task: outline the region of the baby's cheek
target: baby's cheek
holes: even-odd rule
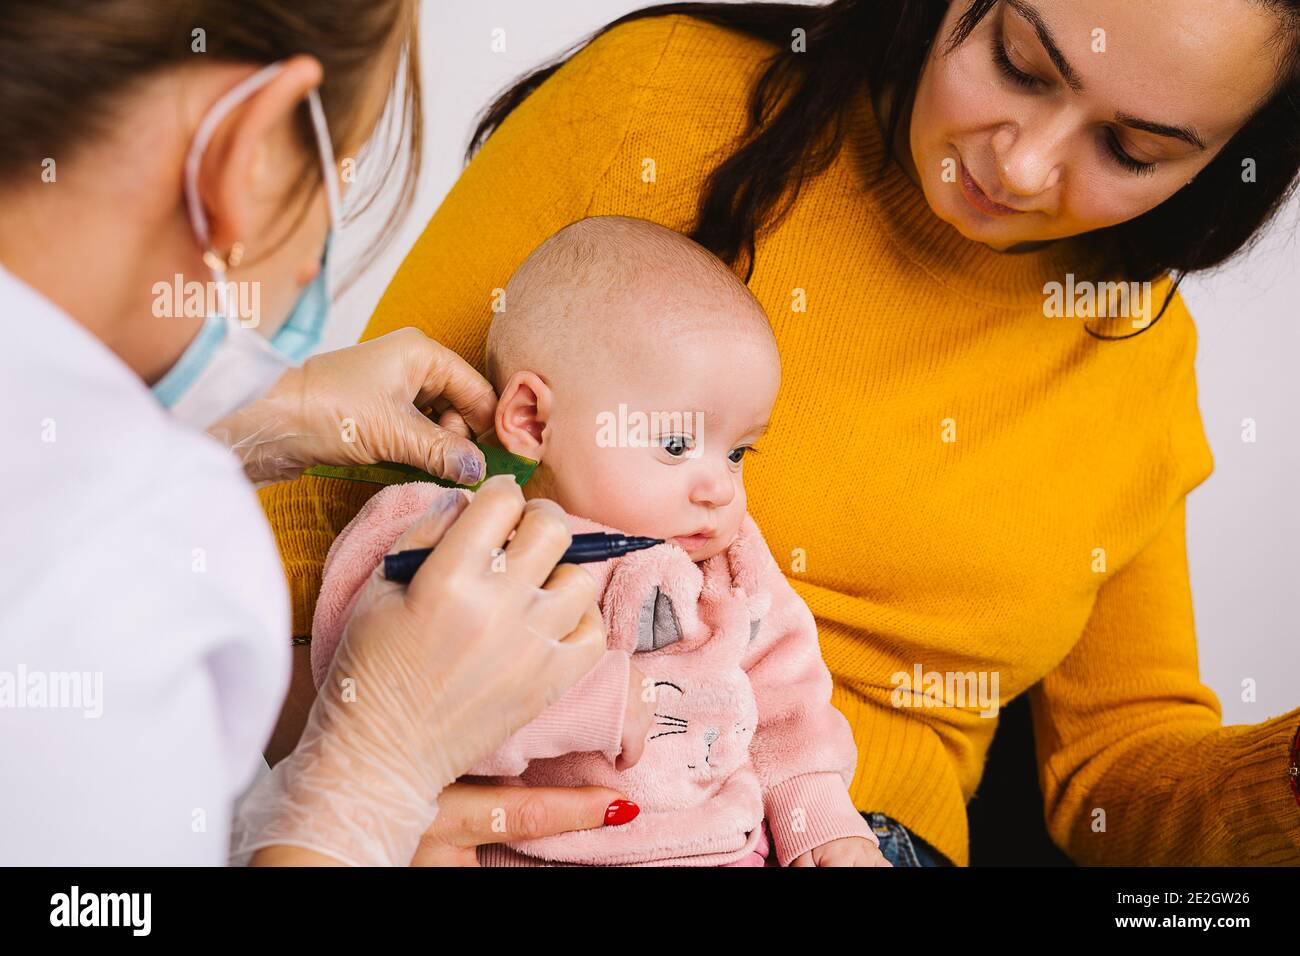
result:
[[[655,466],[643,448],[599,448],[594,446],[585,452],[571,455],[561,471],[564,499],[559,502],[566,510],[626,533],[659,536],[667,521],[670,525],[676,516],[668,509],[663,483],[653,481]]]

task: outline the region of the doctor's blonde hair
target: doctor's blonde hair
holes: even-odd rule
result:
[[[0,181],[38,174],[47,158],[69,157],[104,133],[119,98],[129,95],[139,82],[160,71],[206,60],[264,65],[298,54],[313,55],[324,67],[320,96],[336,151],[361,144],[371,135],[368,97],[374,73],[390,50],[396,55],[388,102],[378,123],[376,140],[399,154],[375,162],[385,173],[352,204],[352,218],[370,206],[390,185],[395,169],[403,172],[395,210],[358,270],[380,249],[413,202],[422,149],[422,115],[418,57],[417,0],[38,0],[0,0]],[[305,99],[297,117],[303,147],[303,166],[296,183],[303,211],[322,181],[314,133]]]

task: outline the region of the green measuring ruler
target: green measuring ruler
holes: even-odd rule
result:
[[[465,488],[475,491],[488,478],[501,474],[512,474],[520,486],[524,486],[539,463],[535,460],[515,455],[497,447],[475,442],[485,457],[486,474],[482,481],[472,485],[464,485],[441,478],[414,467],[394,462],[381,462],[373,465],[355,466],[335,466],[319,465],[306,470],[305,474],[321,477],[365,482],[384,485],[399,484],[418,481],[431,482],[447,488]]]

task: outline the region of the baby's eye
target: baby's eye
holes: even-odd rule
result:
[[[751,446],[742,446],[734,449],[729,453],[728,457],[731,462],[735,464],[740,464],[746,453],[756,450]]]
[[[690,436],[678,435],[664,437],[660,439],[660,444],[669,455],[673,457],[680,457],[690,451],[692,447],[692,440]]]

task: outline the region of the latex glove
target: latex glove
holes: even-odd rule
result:
[[[287,480],[313,465],[364,465],[384,461],[401,462],[461,484],[476,484],[487,471],[483,457],[469,437],[492,431],[496,397],[489,383],[458,355],[411,327],[351,347],[311,357],[301,366],[289,370],[263,398],[241,409],[211,427],[208,432],[232,449],[253,482]],[[427,409],[438,415],[437,424],[421,413]]]
[[[596,664],[606,647],[593,578],[578,565],[555,565],[572,539],[567,520],[560,507],[543,498],[527,502],[511,476],[497,476],[483,484],[468,506],[466,494],[446,495],[396,543],[393,550],[437,546],[407,587],[387,582],[378,568],[363,590],[296,750],[256,784],[236,811],[231,860],[242,864],[261,846],[295,846],[359,865],[407,865],[435,817],[437,795],[556,699]],[[504,570],[493,570],[495,550],[504,548]]]

